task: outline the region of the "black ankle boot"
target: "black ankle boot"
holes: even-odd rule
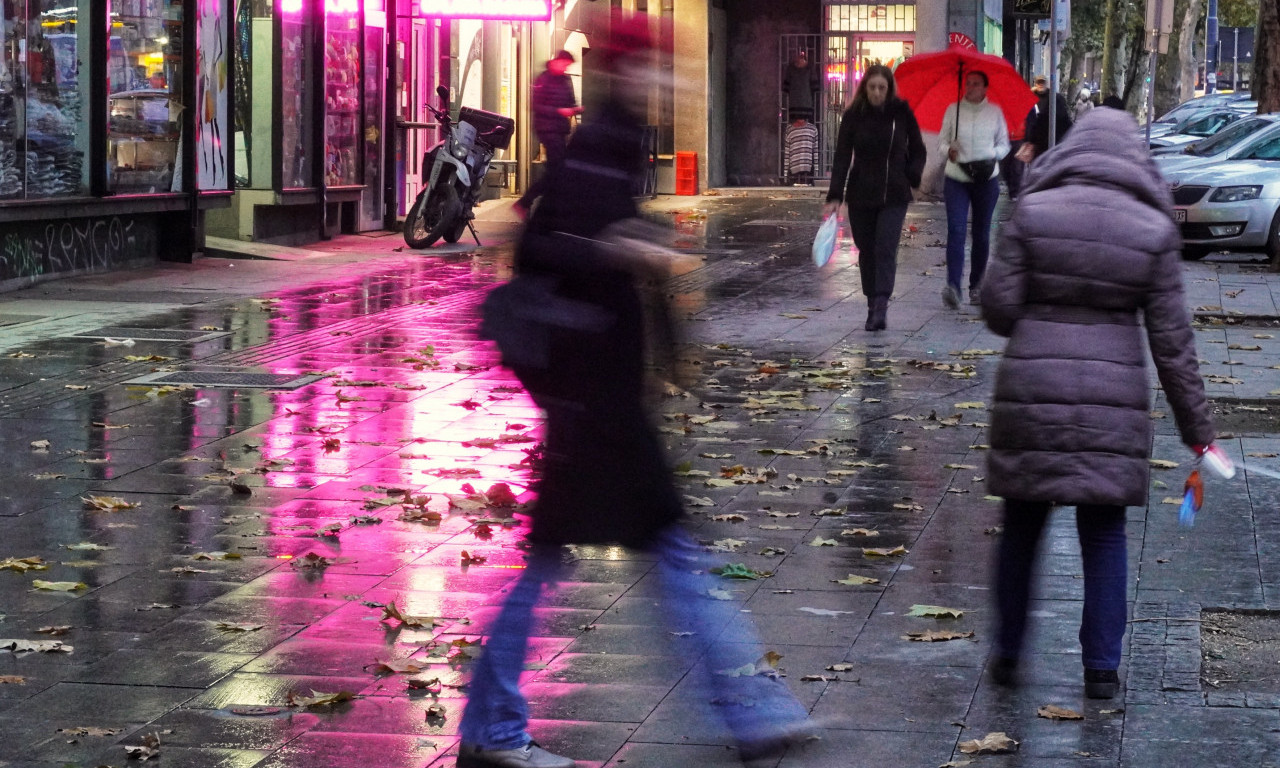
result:
[[[1097,670],[1085,668],[1084,672],[1085,692],[1086,697],[1094,699],[1110,699],[1115,697],[1119,689],[1119,678],[1116,670]]]
[[[872,306],[872,310],[874,321],[870,330],[885,330],[887,326],[887,310],[889,299],[887,296],[878,296],[873,299]],[[871,318],[868,322],[871,323]]]
[[[877,330],[877,310],[876,297],[868,297],[868,312],[866,321],[864,327],[865,331],[873,331]]]
[[[1003,657],[995,657],[989,665],[989,673],[993,682],[1002,687],[1017,687],[1017,677],[1018,659]]]

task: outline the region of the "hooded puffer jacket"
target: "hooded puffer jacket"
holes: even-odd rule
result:
[[[988,488],[1004,498],[1065,504],[1145,505],[1152,433],[1145,347],[1149,349],[1184,443],[1192,445],[1208,444],[1214,439],[1182,286],[1179,234],[1170,217],[1171,196],[1142,145],[1133,119],[1121,111],[1101,108],[1084,116],[1063,142],[1036,162],[1011,219],[1002,230],[998,250],[987,272],[981,292],[983,319],[994,332],[1010,337],[997,376],[991,425]]]

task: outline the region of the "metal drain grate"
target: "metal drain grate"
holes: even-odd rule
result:
[[[325,377],[317,375],[252,373],[221,371],[197,371],[163,372],[150,374],[126,381],[125,385],[148,385],[152,386],[173,385],[189,385],[206,388],[258,388],[292,390],[320,380]]]
[[[72,334],[75,338],[96,338],[131,339],[137,341],[152,341],[195,342],[204,341],[228,335],[226,331],[199,331],[152,328],[118,327],[113,326]]]

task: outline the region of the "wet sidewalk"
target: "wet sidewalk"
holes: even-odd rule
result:
[[[484,246],[397,252],[398,237],[335,240],[292,260],[220,260],[68,280],[0,296],[0,438],[10,469],[0,494],[0,646],[0,765],[120,765],[157,735],[156,766],[453,766],[468,663],[521,563],[519,519],[493,486],[503,482],[526,501],[541,417],[473,331],[484,290],[509,274],[511,221],[482,223]],[[973,307],[941,307],[943,214],[940,204],[912,208],[887,333],[863,333],[865,305],[846,252],[821,272],[808,259],[821,199],[806,190],[659,200],[648,215],[671,222],[701,264],[670,282],[676,304],[687,317],[688,394],[663,401],[663,424],[698,537],[724,558],[768,577],[725,580],[724,588],[754,619],[796,695],[830,726],[821,739],[769,763],[773,766],[1046,766],[1280,765],[1280,687],[1277,680],[1213,680],[1200,675],[1202,608],[1277,609],[1280,480],[1249,472],[1232,483],[1212,481],[1196,528],[1179,529],[1173,504],[1189,465],[1161,398],[1154,403],[1155,457],[1181,466],[1154,470],[1149,508],[1130,510],[1133,616],[1117,700],[1083,700],[1077,642],[1082,582],[1070,511],[1056,514],[1040,567],[1031,654],[1020,690],[1005,693],[985,679],[992,613],[988,568],[998,536],[999,506],[984,490],[985,411],[1002,342],[984,330]],[[538,741],[589,766],[628,768],[740,765],[696,676],[703,639],[661,630],[652,562],[619,548],[576,547],[572,577],[546,599],[526,676]],[[1187,264],[1186,279],[1206,381],[1235,460],[1280,471],[1280,346],[1274,277],[1246,261]],[[969,756],[960,745],[1002,731],[1021,743],[1014,754]],[[915,604],[954,608],[960,618],[909,617]],[[1082,720],[1047,720],[1036,712],[1051,703],[1084,715]],[[932,643],[906,639],[932,629],[967,636]]]

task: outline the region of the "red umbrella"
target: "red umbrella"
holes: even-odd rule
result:
[[[898,66],[894,73],[898,94],[907,101],[924,131],[940,132],[946,107],[962,99],[964,75],[977,71],[985,73],[989,78],[988,99],[1001,108],[1011,136],[1022,137],[1026,115],[1039,99],[1007,60],[954,44],[944,51],[914,55]]]

